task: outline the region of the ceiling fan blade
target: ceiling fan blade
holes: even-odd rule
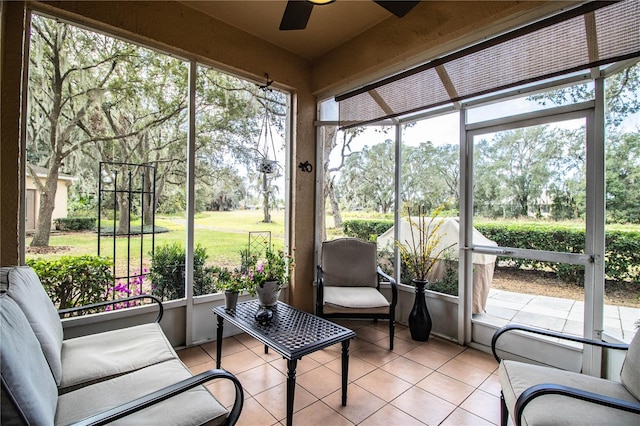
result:
[[[381,6],[396,16],[400,18],[404,16],[421,1],[395,1],[389,0],[385,1],[381,0],[374,0],[377,4]]]
[[[281,30],[300,30],[306,28],[313,6],[314,5],[304,0],[288,0],[279,28]]]

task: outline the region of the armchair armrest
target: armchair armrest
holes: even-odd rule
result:
[[[170,398],[209,381],[214,379],[221,378],[231,380],[235,387],[235,398],[234,405],[227,418],[224,425],[233,425],[237,422],[243,406],[244,396],[242,387],[239,381],[233,374],[221,369],[214,369],[199,374],[134,400],[98,414],[88,417],[73,424],[74,426],[103,425],[114,421]]]
[[[155,322],[159,323],[163,316],[164,308],[162,303],[160,299],[152,295],[144,294],[115,300],[100,302],[92,304],[59,310],[58,313],[62,318],[63,315],[77,313],[88,310],[91,310],[107,306],[111,306],[116,304],[134,300],[145,299],[150,299],[158,305],[159,312],[155,320]]]
[[[590,392],[575,388],[556,384],[546,383],[532,386],[527,389],[518,397],[515,407],[515,422],[516,426],[521,425],[521,420],[525,407],[534,399],[540,396],[551,394],[561,395],[601,405],[608,407],[638,414],[640,414],[640,404]]]
[[[390,283],[392,292],[392,303],[391,301],[392,306],[396,306],[397,302],[397,285],[396,280],[389,275],[383,272],[380,266],[377,267],[377,272],[378,276],[386,280]]]
[[[561,333],[517,324],[509,324],[497,330],[492,337],[491,348],[495,359],[500,363],[501,359],[497,354],[496,349],[497,342],[500,336],[507,332],[518,330],[532,333],[566,340],[610,349],[627,350],[629,346],[626,344],[622,344],[610,343]]]

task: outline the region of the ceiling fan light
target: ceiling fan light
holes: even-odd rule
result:
[[[313,4],[314,5],[324,5],[329,4],[334,2],[336,0],[307,0],[308,2]]]

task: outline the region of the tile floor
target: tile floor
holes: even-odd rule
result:
[[[347,407],[341,407],[341,348],[339,344],[305,357],[298,363],[294,411],[294,425],[469,425],[479,426],[499,424],[500,409],[499,398],[500,387],[497,375],[497,364],[492,355],[438,338],[433,337],[427,342],[416,342],[411,339],[408,327],[398,324],[393,352],[388,350],[388,322],[337,321],[357,332],[357,336],[350,345],[348,400]],[[285,425],[286,395],[286,361],[274,353],[265,354],[261,344],[245,333],[224,339],[223,348],[222,367],[234,373],[242,383],[245,391],[245,402],[238,425]],[[216,341],[178,351],[178,355],[194,374],[215,367]],[[214,382],[208,386],[224,405],[233,404],[233,389],[228,382]]]

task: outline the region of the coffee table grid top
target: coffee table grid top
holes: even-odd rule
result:
[[[214,312],[238,326],[249,334],[271,347],[279,353],[289,359],[297,359],[305,355],[350,338],[355,337],[355,333],[351,330],[314,315],[301,311],[281,302],[277,304],[273,310],[274,314],[273,319],[269,325],[261,325],[255,320],[254,316],[260,306],[257,299],[237,304],[235,312],[226,311],[223,306],[214,308]]]

